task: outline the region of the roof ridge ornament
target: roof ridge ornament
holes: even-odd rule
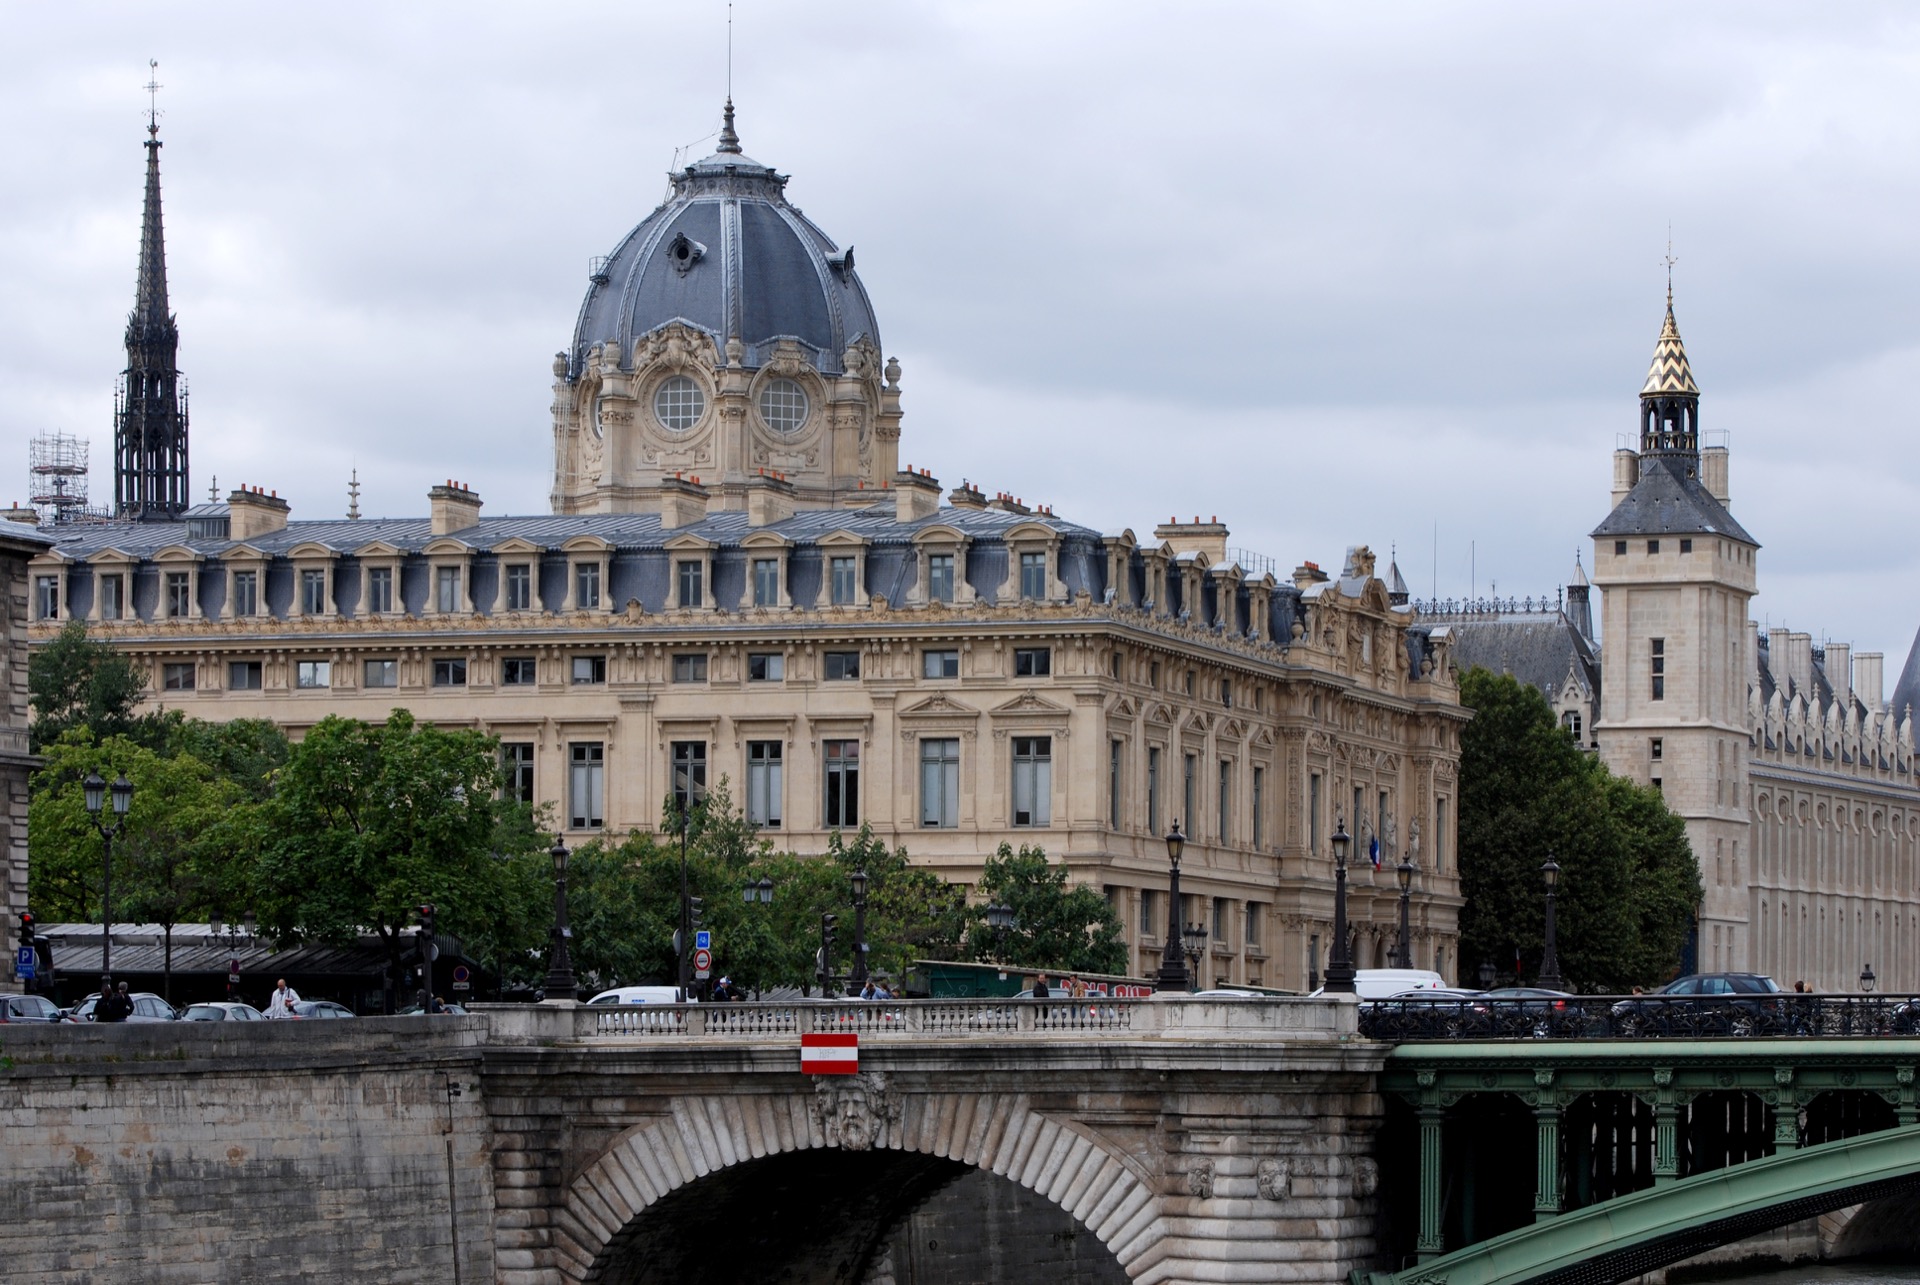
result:
[[[739,137],[736,131],[734,121],[735,110],[729,94],[725,102],[723,113],[723,126],[720,134],[717,152],[737,155],[742,153]]]

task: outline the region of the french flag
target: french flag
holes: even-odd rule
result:
[[[1370,839],[1369,852],[1373,868],[1377,871],[1381,865],[1381,851],[1378,836],[1374,835]]]
[[[803,1033],[801,1037],[801,1070],[803,1074],[814,1075],[856,1074],[858,1070],[858,1036],[854,1033]]]

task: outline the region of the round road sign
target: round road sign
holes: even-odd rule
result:
[[[695,970],[710,971],[712,966],[712,958],[710,950],[702,948],[695,951],[693,958]]]

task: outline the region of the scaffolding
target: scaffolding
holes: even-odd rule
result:
[[[29,443],[29,492],[31,502],[39,514],[41,524],[48,525],[103,520],[107,515],[104,509],[90,507],[88,501],[88,482],[90,445],[87,440],[57,432],[41,434]]]

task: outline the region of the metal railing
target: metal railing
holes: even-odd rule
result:
[[[1843,1038],[1920,1035],[1920,997],[1906,995],[1760,993],[1707,996],[1630,995],[1511,998],[1460,997],[1408,998],[1362,1004],[1358,1029],[1362,1036],[1392,1042],[1557,1039]]]

